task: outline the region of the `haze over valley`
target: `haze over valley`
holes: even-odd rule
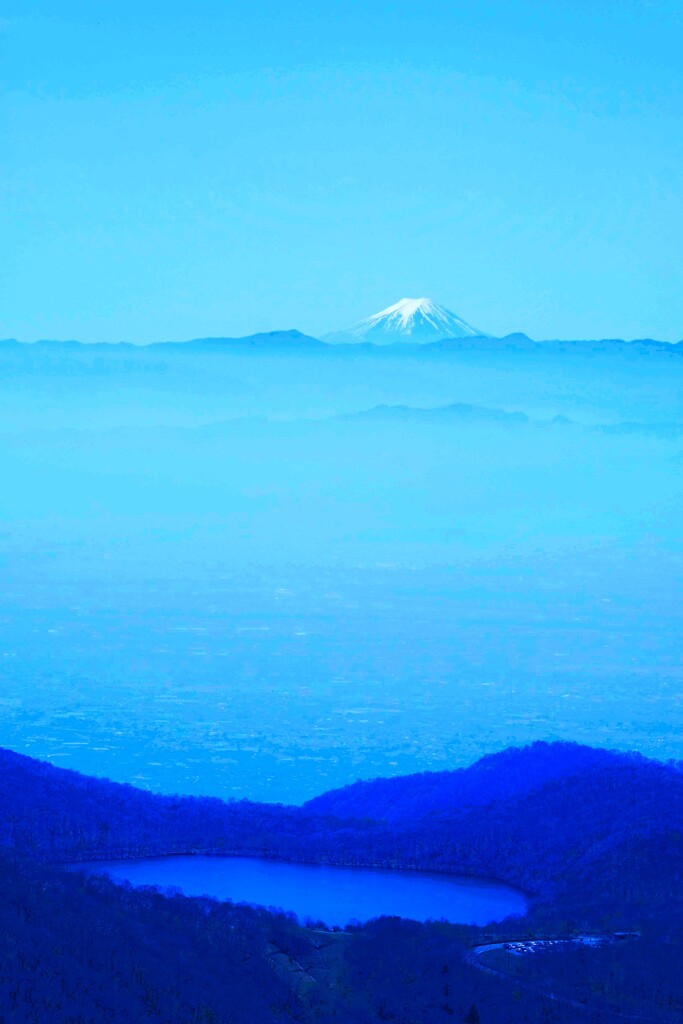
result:
[[[463,765],[509,744],[557,738],[636,749],[653,756],[681,757],[680,637],[682,412],[680,408],[682,346],[631,342],[532,342],[518,335],[500,340],[474,335],[444,339],[415,343],[405,329],[424,328],[419,305],[395,319],[396,341],[331,344],[290,332],[251,338],[141,347],[51,342],[0,344],[3,493],[0,498],[3,711],[0,744],[59,764],[157,789],[297,802],[354,779]]]
[[[666,0],[609,4],[323,0],[86,4],[8,1],[0,16],[4,267],[0,308],[0,1024],[681,1024],[683,1017],[683,289],[682,12]]]

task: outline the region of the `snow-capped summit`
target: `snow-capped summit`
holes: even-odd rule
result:
[[[399,342],[422,344],[448,338],[458,338],[478,336],[483,334],[446,308],[427,298],[403,298],[398,302],[342,331],[335,332],[325,337],[326,342],[370,342],[376,344],[388,344]]]

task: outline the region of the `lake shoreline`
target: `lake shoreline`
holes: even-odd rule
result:
[[[470,875],[361,865],[347,866],[297,862],[276,858],[202,854],[192,853],[138,858],[99,858],[65,865],[68,870],[107,875],[113,882],[176,890],[189,897],[208,896],[214,899],[275,908],[294,914],[303,923],[310,920],[329,929],[384,916],[395,916],[419,921],[444,920],[454,924],[489,924],[510,917],[524,918],[528,913],[530,905],[526,894],[499,881]]]
[[[66,860],[53,862],[54,866],[76,871],[80,864],[105,863],[133,863],[141,861],[165,861],[180,857],[203,857],[215,860],[258,860],[286,864],[345,870],[373,871],[380,873],[413,875],[475,881],[486,885],[506,887],[522,895],[526,900],[530,909],[538,894],[532,892],[503,878],[441,868],[432,870],[428,867],[407,864],[392,866],[366,861],[351,864],[345,861],[329,860],[323,861],[304,858],[290,858],[272,854],[237,851],[228,853],[192,849],[188,850],[137,856],[111,857],[111,855],[91,856],[85,861]]]

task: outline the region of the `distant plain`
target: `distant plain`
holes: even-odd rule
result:
[[[460,766],[510,744],[557,738],[637,750],[659,757],[683,757],[681,629],[683,414],[680,409],[683,352],[611,345],[556,351],[452,351],[438,346],[353,349],[274,340],[258,349],[238,344],[125,347],[1,344],[0,545],[0,650],[2,657],[0,744],[62,765],[162,790],[296,802],[354,779]]]

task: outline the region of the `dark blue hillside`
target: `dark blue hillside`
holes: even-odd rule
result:
[[[242,906],[159,894],[151,889],[131,891],[101,878],[89,879],[0,854],[0,1021],[4,1024],[181,1024],[283,1024],[302,1019],[303,1008],[286,976],[274,969],[272,950],[284,946],[290,956],[301,956],[309,947],[298,928],[282,916]]]
[[[675,851],[659,855],[669,881],[676,876],[677,838],[683,831],[683,775],[677,766],[577,745],[539,743],[484,758],[468,769],[357,784],[299,807],[205,798],[161,796],[102,779],[91,778],[7,751],[0,751],[0,847],[33,859],[54,862],[192,853],[263,856],[301,862],[442,871],[499,878],[545,900],[571,891],[578,881],[604,896],[607,882],[616,895],[623,886],[649,900],[671,899],[675,891],[659,887],[658,875],[642,871],[650,846]],[[634,841],[640,844],[637,856],[624,853]]]
[[[174,797],[157,795],[134,787],[87,776],[5,750],[0,750],[0,845],[39,860],[57,862],[103,857],[129,857],[199,851],[227,852],[245,842],[248,835],[257,844],[282,829],[296,834],[304,828],[302,821],[313,816],[300,809],[247,802],[224,802],[214,798]]]
[[[484,806],[494,801],[514,801],[553,780],[610,765],[626,765],[641,759],[638,755],[624,754],[571,743],[555,743],[537,742],[523,748],[512,748],[483,758],[470,767],[454,771],[427,772],[404,777],[363,781],[325,793],[309,801],[304,805],[308,811],[344,818],[367,818],[395,823],[414,821],[422,817],[470,807]]]
[[[307,848],[325,847],[332,831],[338,844],[351,850],[357,845],[362,858],[366,837],[382,821],[411,830],[424,817],[426,831],[439,820],[491,805],[507,806],[554,781],[607,768],[618,770],[640,762],[650,770],[670,770],[642,758],[573,744],[536,743],[524,748],[515,748],[484,758],[470,767],[453,772],[429,773],[359,783],[318,797],[300,808],[273,804],[154,794],[135,787],[85,775],[6,750],[0,750],[0,846],[16,848],[45,860],[66,860],[100,856],[131,856],[194,850],[242,848],[273,850],[289,836],[301,856],[300,839],[305,835]]]

